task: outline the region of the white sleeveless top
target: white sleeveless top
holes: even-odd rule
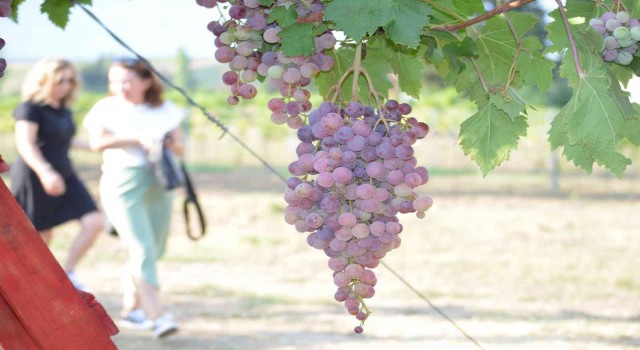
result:
[[[84,119],[83,124],[91,133],[103,130],[111,132],[115,137],[130,138],[138,138],[154,140],[161,140],[166,133],[178,127],[186,114],[174,104],[168,101],[157,107],[152,107],[146,104],[137,105],[127,101],[121,97],[115,96],[110,96],[99,101],[93,106]],[[122,148],[111,148],[103,150],[103,158],[102,171],[117,169],[145,166],[147,162],[146,151],[141,147],[124,147]]]

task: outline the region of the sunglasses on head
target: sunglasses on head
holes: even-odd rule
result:
[[[55,83],[56,85],[60,85],[66,82],[71,84],[75,84],[76,83],[76,79],[74,78],[61,78],[63,79],[56,80]]]
[[[130,66],[134,66],[139,64],[142,63],[142,60],[132,57],[120,57],[122,58],[118,58],[114,59],[113,63],[121,64],[123,65]]]

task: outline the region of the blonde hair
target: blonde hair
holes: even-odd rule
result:
[[[73,74],[72,88],[66,96],[60,101],[62,106],[68,106],[75,100],[80,83],[77,71],[71,62],[63,59],[47,58],[36,62],[27,75],[22,86],[22,100],[40,104],[44,103],[51,93],[54,86],[59,83],[62,78],[62,72],[67,69],[71,70]]]

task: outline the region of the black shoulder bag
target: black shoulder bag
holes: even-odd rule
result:
[[[203,237],[206,232],[206,224],[205,219],[191,180],[185,166],[184,161],[178,161],[175,155],[171,149],[165,145],[164,139],[162,145],[162,149],[159,159],[152,160],[155,174],[165,189],[169,190],[181,187],[185,187],[185,199],[183,205],[183,211],[186,227],[186,232],[189,238],[193,240],[197,240]],[[190,205],[194,207],[198,216],[200,227],[200,235],[194,235],[191,230],[191,225],[189,209]],[[170,137],[168,133],[166,137]]]
[[[183,211],[186,227],[186,232],[188,237],[194,241],[204,237],[206,230],[206,221],[190,178],[187,172],[185,167],[184,162],[180,162],[180,167],[184,175],[185,188],[186,196],[183,205]],[[190,217],[189,208],[191,204],[194,207],[198,216],[200,227],[200,234],[196,235],[192,234],[190,222]]]

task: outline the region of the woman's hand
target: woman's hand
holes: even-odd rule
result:
[[[60,174],[51,167],[47,168],[38,172],[38,176],[44,190],[48,195],[53,196],[58,196],[63,195],[66,191],[66,186],[64,180]]]
[[[184,152],[184,136],[181,128],[177,128],[167,133],[164,139],[164,145],[169,148],[177,155],[181,156]]]
[[[147,153],[151,154],[155,154],[162,151],[162,140],[155,139],[147,137],[144,137],[137,140],[139,144]]]

